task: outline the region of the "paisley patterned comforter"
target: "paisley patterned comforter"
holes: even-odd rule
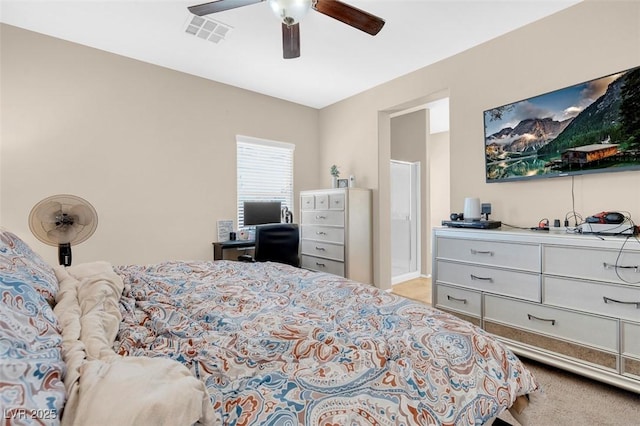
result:
[[[509,407],[518,396],[534,391],[537,387],[535,380],[515,356],[485,332],[466,322],[422,304],[347,279],[273,263],[216,262],[169,262],[151,266],[130,266],[114,267],[126,285],[119,305],[123,318],[114,348],[118,354],[133,356],[167,357],[180,361],[207,386],[218,423],[228,425],[468,425],[483,424]]]

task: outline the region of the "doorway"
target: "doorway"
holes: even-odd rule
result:
[[[431,231],[433,227],[440,226],[440,221],[450,216],[450,178],[449,133],[448,122],[449,114],[448,89],[382,110],[378,111],[378,135],[379,139],[378,186],[379,190],[378,211],[378,234],[373,234],[379,249],[375,259],[374,280],[379,288],[390,291],[394,282],[392,268],[391,197],[391,159],[412,162],[419,161],[422,167],[420,182],[421,186],[420,277],[428,278],[431,273]],[[404,148],[411,151],[410,155]],[[425,119],[420,118],[424,113]]]
[[[392,284],[398,283],[419,277],[421,269],[420,254],[421,249],[420,210],[420,162],[410,162],[390,160],[390,178],[391,194],[390,202],[391,208],[391,240],[392,274]]]

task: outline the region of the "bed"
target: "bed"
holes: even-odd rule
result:
[[[152,265],[115,266],[103,261],[67,267],[50,267],[20,239],[9,231],[0,231],[0,352],[3,360],[0,370],[0,400],[5,424],[122,425],[466,425],[490,424],[505,409],[520,416],[527,396],[538,389],[537,381],[513,353],[483,330],[429,306],[340,277],[272,263],[173,261]]]

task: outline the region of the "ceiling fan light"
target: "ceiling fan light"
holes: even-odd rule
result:
[[[299,22],[307,14],[311,7],[312,0],[267,0],[275,16],[287,25],[293,25]]]

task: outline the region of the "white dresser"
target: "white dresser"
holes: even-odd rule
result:
[[[465,319],[500,337],[518,354],[633,391],[640,392],[640,243],[633,238],[547,233],[532,231],[477,230],[438,228],[433,231],[433,298],[435,306]]]
[[[300,192],[301,260],[302,267],[334,274],[365,283],[372,283],[372,196],[370,190],[359,188],[324,189]]]

